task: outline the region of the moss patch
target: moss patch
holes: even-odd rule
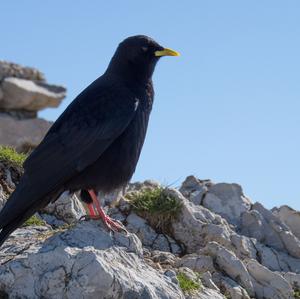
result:
[[[45,222],[35,215],[31,216],[28,220],[26,220],[22,226],[34,226],[32,225],[39,226],[45,226]]]
[[[15,165],[21,167],[22,167],[24,160],[25,162],[26,156],[26,155],[21,153],[21,154],[16,152],[13,148],[5,146],[0,146],[0,162],[4,162]]]
[[[180,273],[177,274],[177,278],[179,282],[180,288],[181,288],[183,292],[188,293],[198,290],[202,287],[201,286],[199,279],[198,281],[195,281],[189,278],[188,277],[185,273],[180,272]]]
[[[135,212],[150,222],[150,225],[163,232],[168,233],[171,225],[172,220],[176,219],[178,215],[181,210],[182,204],[175,198],[167,194],[166,190],[161,187],[156,188],[147,189],[137,192],[133,192],[126,195],[126,197],[134,208]]]
[[[4,193],[8,196],[11,194],[16,185],[19,181],[23,173],[23,169],[22,165],[25,159],[26,159],[26,155],[17,153],[13,148],[5,146],[0,146],[0,185],[2,186]]]

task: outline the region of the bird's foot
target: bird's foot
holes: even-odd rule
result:
[[[105,215],[88,215],[84,216],[85,220],[90,220],[90,219],[94,220],[98,220],[101,219],[102,221],[108,229],[114,232],[123,232],[127,233],[127,231],[125,227],[124,227],[122,223],[116,220],[111,219],[108,215],[104,214]]]
[[[88,190],[89,193],[93,201],[92,203],[88,204],[89,215],[84,215],[86,216],[81,217],[81,219],[83,218],[86,220],[92,219],[95,220],[101,219],[107,228],[112,231],[117,232],[123,232],[128,233],[122,223],[112,219],[108,216],[100,205],[98,201],[97,197],[94,191],[92,190]]]

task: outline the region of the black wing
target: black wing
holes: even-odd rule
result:
[[[132,96],[127,91],[114,84],[107,82],[100,77],[78,96],[54,124],[41,143],[27,159],[24,164],[25,171],[24,176],[15,192],[21,195],[11,197],[0,214],[0,227],[4,226],[11,221],[17,216],[23,213],[30,207],[37,205],[41,198],[61,187],[66,182],[79,173],[85,168],[95,162],[110,145],[126,128],[134,116],[138,106],[138,100]],[[24,192],[16,192],[19,190]]]

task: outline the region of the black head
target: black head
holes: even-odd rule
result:
[[[165,56],[177,56],[180,54],[170,49],[161,46],[155,41],[149,37],[142,35],[138,35],[136,36],[129,37],[120,43],[109,65],[108,70],[109,71],[116,73],[122,76],[127,79],[142,81],[150,79],[153,73],[156,64],[160,57]]]

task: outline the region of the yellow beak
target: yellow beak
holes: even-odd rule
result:
[[[161,57],[162,56],[180,56],[180,53],[177,52],[173,50],[168,48],[164,48],[163,50],[159,51],[155,51],[155,56]]]

